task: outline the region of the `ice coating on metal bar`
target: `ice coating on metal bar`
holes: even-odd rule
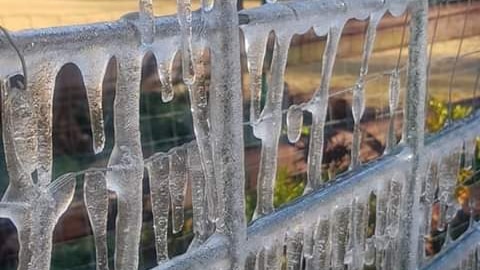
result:
[[[350,169],[353,169],[360,165],[360,155],[361,137],[360,122],[365,110],[365,101],[364,92],[366,77],[368,73],[368,66],[371,55],[373,51],[376,34],[377,30],[376,29],[383,14],[382,12],[370,15],[370,19],[365,36],[363,51],[362,61],[360,69],[360,74],[353,89],[352,107],[352,111],[354,122],[353,142],[352,145]]]
[[[117,80],[114,104],[114,121],[115,143],[108,164],[109,169],[106,175],[108,189],[114,191],[117,196],[117,209],[115,251],[115,269],[120,270],[134,269],[138,268],[140,238],[142,223],[142,193],[143,187],[142,183],[144,171],[143,157],[140,140],[139,111],[141,69],[143,57],[137,50],[129,50],[117,55]]]
[[[287,132],[288,140],[292,143],[297,142],[300,138],[303,125],[303,111],[301,107],[297,105],[293,105],[288,109],[287,116]]]
[[[410,38],[408,58],[406,102],[404,113],[405,121],[403,122],[404,130],[404,136],[403,140],[409,147],[412,151],[412,157],[411,166],[406,175],[407,180],[404,183],[401,210],[400,216],[401,224],[398,235],[398,242],[397,249],[399,254],[395,264],[395,268],[404,269],[412,269],[417,267],[418,238],[421,219],[419,198],[421,191],[421,180],[425,175],[426,160],[424,154],[425,121],[426,117],[425,108],[427,68],[428,12],[428,0],[410,2],[411,17],[410,28]]]
[[[108,270],[108,260],[107,237],[107,227],[108,205],[108,194],[105,176],[103,172],[87,172],[84,177],[84,200],[94,238],[96,253],[96,269],[101,270]]]
[[[149,45],[153,43],[155,35],[155,26],[153,6],[152,0],[139,0],[139,11],[140,9],[139,18],[139,29],[141,33],[141,43],[144,45]]]
[[[155,237],[155,246],[157,263],[159,264],[168,259],[168,249],[167,234],[170,199],[169,186],[169,156],[163,153],[157,153],[148,159],[145,164],[148,175],[150,187],[150,193],[153,217],[153,222]]]
[[[185,84],[189,85],[194,83],[195,77],[195,64],[193,59],[192,40],[192,9],[190,0],[177,0],[177,15],[180,27],[181,42],[182,64],[183,80]]]
[[[201,163],[197,162],[201,159],[197,144],[193,141],[187,145],[187,162],[192,192],[193,223],[194,238],[189,248],[191,249],[197,247],[207,240],[207,238],[211,235],[213,227],[208,218],[208,207],[206,197],[206,183],[204,174]]]
[[[172,229],[174,233],[178,233],[183,229],[184,221],[184,207],[186,191],[187,175],[187,151],[185,147],[177,147],[171,149],[168,154],[169,156],[169,164],[170,168],[169,173],[169,188],[172,210]]]
[[[278,145],[281,133],[282,121],[282,106],[284,87],[284,76],[287,60],[291,36],[277,36],[272,60],[271,79],[269,82],[266,103],[259,120],[253,126],[254,135],[258,138],[262,140],[262,145],[260,165],[257,181],[257,203],[254,215],[254,219],[267,214],[273,211],[273,199],[274,187],[277,169],[277,165]]]
[[[217,185],[215,177],[212,147],[210,112],[208,101],[208,93],[209,89],[208,84],[208,77],[209,73],[207,69],[208,63],[206,55],[206,50],[199,48],[193,52],[197,73],[195,77],[195,81],[191,84],[187,86],[189,93],[191,113],[192,113],[193,125],[200,156],[199,160],[205,175],[205,186],[206,184],[205,194],[207,201],[207,209],[204,210],[211,222],[215,222],[220,214],[218,208]]]
[[[307,193],[319,187],[322,182],[322,165],[324,142],[324,129],[328,105],[329,88],[334,66],[337,49],[343,27],[343,24],[341,28],[336,26],[330,29],[327,39],[326,47],[323,55],[322,66],[321,83],[319,87],[316,91],[307,109],[312,113],[312,121],[308,159],[307,184],[304,192]]]

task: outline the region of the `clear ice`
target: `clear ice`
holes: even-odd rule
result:
[[[258,120],[253,123],[253,132],[256,137],[262,140],[262,145],[260,166],[257,181],[257,203],[254,215],[254,220],[273,211],[273,199],[274,187],[277,169],[277,165],[278,145],[281,133],[282,123],[282,105],[284,89],[284,75],[286,67],[291,35],[282,36],[277,34],[273,54],[271,72],[271,78],[268,83],[268,89],[265,106]]]
[[[354,121],[353,144],[352,142],[351,161],[350,168],[354,169],[360,165],[360,158],[361,136],[360,122],[365,110],[365,87],[366,77],[368,73],[368,66],[373,50],[378,24],[384,12],[371,14],[365,37],[362,60],[360,70],[360,74],[354,87],[353,86],[352,112]]]
[[[341,26],[335,26],[331,28],[328,34],[327,41],[322,61],[322,66],[321,83],[306,109],[312,113],[312,122],[309,149],[308,152],[308,160],[307,183],[305,190],[305,194],[320,187],[322,183],[322,166],[324,143],[324,130],[327,113],[330,82],[332,76],[338,45],[343,27],[343,23]]]
[[[86,172],[84,178],[84,199],[91,226],[94,238],[96,253],[96,270],[108,270],[108,260],[107,237],[107,227],[108,205],[108,193],[105,176],[104,172]]]
[[[145,164],[148,175],[150,187],[150,193],[152,208],[155,239],[155,243],[157,263],[159,264],[168,259],[168,249],[167,242],[169,207],[170,203],[169,196],[170,198],[169,187],[169,168],[170,164],[168,155],[161,153],[157,153],[148,159]]]

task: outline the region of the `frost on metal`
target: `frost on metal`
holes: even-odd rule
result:
[[[149,179],[158,269],[281,269],[283,263],[289,269],[362,269],[367,266],[383,269],[417,268],[440,269],[438,260],[427,258],[424,253],[424,237],[429,231],[435,190],[439,192],[440,218],[439,227],[448,229],[458,205],[452,196],[461,156],[472,162],[475,136],[480,132],[479,115],[450,128],[427,143],[423,141],[425,79],[426,1],[390,0],[333,0],[280,2],[270,1],[264,6],[237,13],[235,1],[202,1],[201,10],[192,11],[190,0],[177,0],[178,15],[154,18],[151,0],[139,0],[139,14],[130,14],[116,22],[13,33],[13,40],[23,56],[28,74],[21,74],[18,59],[7,42],[0,40],[2,131],[9,186],[0,203],[0,217],[11,219],[17,229],[20,244],[18,269],[50,269],[53,231],[58,220],[70,205],[75,191],[76,179],[84,177],[84,199],[95,242],[97,269],[138,269],[143,206],[143,180],[145,168]],[[388,136],[387,155],[375,163],[360,166],[359,154],[361,135],[360,123],[365,109],[365,90],[369,63],[379,21],[386,12],[398,17],[408,9],[412,12],[410,54],[403,144],[395,145],[392,124]],[[115,143],[106,168],[93,168],[52,179],[52,113],[55,77],[64,64],[73,63],[82,71],[89,104],[94,153],[102,153],[105,143],[101,87],[107,64],[112,58],[116,58],[117,80],[114,107]],[[287,137],[292,143],[299,139],[305,113],[312,114],[307,184],[303,198],[275,212],[273,204],[273,191],[277,170],[278,145],[282,131],[282,108],[284,77],[291,38],[312,28],[318,36],[327,37],[320,77],[321,83],[309,102],[292,105],[287,112]],[[330,83],[343,26],[351,18],[369,20],[364,42],[362,64],[353,90],[354,139],[350,172],[327,184],[322,181],[322,159]],[[170,102],[174,96],[172,85],[172,63],[177,52],[181,53],[183,79],[188,88],[195,135],[194,141],[144,159],[140,142],[139,103],[142,60],[147,53],[152,53],[157,60],[163,102]],[[255,221],[247,228],[245,221],[242,108],[239,31],[243,31],[250,82],[250,122],[254,135],[262,142]],[[170,259],[167,243],[168,227],[177,233],[183,229],[185,200],[191,185],[194,238],[186,254]],[[107,235],[108,191],[116,193],[117,206],[114,266],[108,266]],[[267,40],[273,31],[275,42],[265,105],[261,107],[261,80]],[[470,267],[478,250],[472,247],[466,255],[454,257],[458,243],[448,238],[442,256],[453,258],[448,267]],[[391,123],[399,103],[401,88],[398,69],[390,73],[389,101]],[[472,221],[464,242],[479,238],[478,226]],[[370,216],[374,213],[376,222],[374,232],[366,234]],[[371,204],[371,196],[375,197],[376,204]]]

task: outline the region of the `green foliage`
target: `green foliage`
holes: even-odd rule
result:
[[[279,168],[275,185],[274,202],[274,206],[277,207],[289,202],[302,195],[304,189],[304,185],[303,181],[299,181],[292,178],[286,167],[282,167],[284,168]]]
[[[440,101],[434,98],[430,98],[428,105],[428,113],[426,121],[426,127],[429,132],[436,132],[442,129],[445,125],[449,117],[448,112],[448,104]],[[455,105],[452,108],[452,120],[458,120],[462,119],[471,114],[472,110],[471,106]]]
[[[274,205],[276,208],[282,206],[282,205],[291,201],[302,195],[304,188],[304,182],[293,177],[291,175],[286,167],[280,167],[277,172],[277,176],[274,191]],[[248,221],[251,221],[256,205],[256,190],[246,191],[246,216]]]

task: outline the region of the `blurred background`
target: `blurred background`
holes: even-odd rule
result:
[[[429,72],[427,105],[428,115],[426,124],[429,133],[434,133],[445,127],[449,119],[455,121],[467,116],[479,106],[478,91],[480,71],[480,1],[464,1],[432,0],[429,16]],[[54,176],[91,167],[105,166],[113,145],[113,101],[115,86],[115,60],[111,60],[104,82],[104,115],[107,140],[105,151],[95,156],[91,148],[92,140],[86,95],[80,70],[74,64],[66,64],[56,78],[53,136],[54,148]],[[397,17],[386,15],[379,26],[373,55],[370,61],[369,74],[366,86],[366,111],[362,119],[361,162],[370,162],[383,154],[390,120],[394,121],[397,140],[401,138],[403,101],[394,115],[390,115],[388,90],[390,70],[401,69],[402,92],[405,86],[405,65],[408,54],[408,15]],[[352,143],[353,121],[351,110],[351,89],[359,74],[364,35],[368,22],[351,20],[345,27],[339,48],[331,85],[324,157],[325,180],[331,179],[348,168]],[[181,145],[194,139],[188,96],[181,79],[180,54],[176,58],[173,69],[175,90],[175,99],[169,103],[162,103],[160,92],[161,84],[156,71],[157,65],[152,55],[146,55],[144,62],[141,93],[141,128],[144,157]],[[0,25],[14,31],[116,20],[124,14],[138,10],[136,0],[0,0]],[[95,251],[87,214],[83,203],[82,184],[78,181],[74,202],[56,226],[52,262],[52,269],[95,269]],[[325,39],[310,31],[292,38],[285,80],[284,109],[309,100],[320,83],[321,64]],[[305,123],[299,143],[288,143],[285,130],[279,145],[279,161],[275,194],[275,206],[281,206],[302,194],[306,177],[306,164],[309,134],[310,115],[305,114]],[[248,77],[244,51],[242,57],[244,92],[244,110],[245,158],[247,206],[246,215],[250,219],[256,203],[256,186],[261,142],[254,137],[248,122],[249,102]],[[148,181],[146,176],[144,182],[144,220],[141,244],[141,270],[155,266],[154,241]],[[15,227],[7,219],[0,219],[0,269],[16,269],[18,247]],[[457,198],[463,206],[471,195],[479,194],[477,165],[461,169],[458,179]],[[184,253],[191,239],[191,211],[187,210],[186,225],[181,233],[169,236],[169,256]],[[432,232],[429,238],[428,255],[438,252],[445,236],[432,221]],[[177,5],[174,0],[154,1],[155,15],[175,14]],[[275,35],[272,32],[265,57],[263,95],[266,92]],[[109,210],[109,254],[113,257],[115,202],[113,193]],[[465,209],[457,215],[454,233],[460,234],[468,225],[469,210]],[[2,145],[0,152],[0,195],[6,189],[8,182]],[[239,3],[239,8],[248,8],[263,5],[260,1],[246,0]]]

